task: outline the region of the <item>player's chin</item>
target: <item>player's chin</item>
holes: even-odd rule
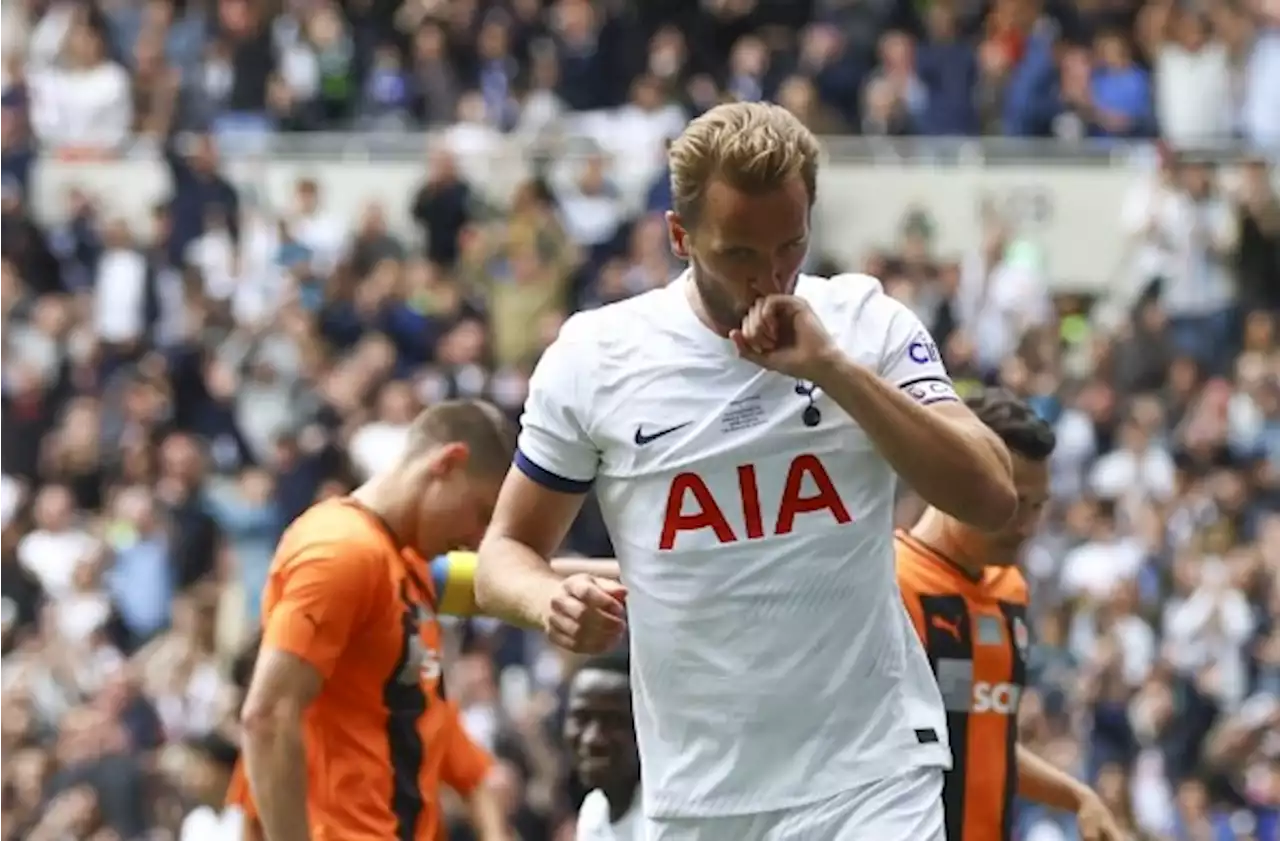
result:
[[[583,785],[589,788],[597,788],[606,784],[611,779],[614,765],[611,756],[602,754],[594,755],[578,756],[576,766],[576,772]]]

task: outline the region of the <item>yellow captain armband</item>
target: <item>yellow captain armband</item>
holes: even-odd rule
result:
[[[463,616],[471,616],[476,614],[474,591],[474,582],[477,559],[476,553],[456,551],[436,557],[431,563],[431,575],[437,599],[437,612],[444,615]]]

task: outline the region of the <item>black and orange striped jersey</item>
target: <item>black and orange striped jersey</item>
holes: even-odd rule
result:
[[[440,604],[428,563],[412,550],[401,545],[378,516],[349,497],[318,503],[298,518],[282,536],[264,593],[262,644],[289,653],[310,663],[324,678],[324,687],[304,715],[303,732],[307,755],[307,803],[311,837],[317,841],[436,841],[444,836],[444,818],[440,798],[442,784],[468,797],[488,773],[492,760],[465,732],[457,706],[445,698],[441,670],[441,629],[436,614]],[[256,831],[256,809],[244,773],[236,774],[227,802],[243,810],[250,831]]]
[[[1029,596],[1023,575],[1015,568],[991,568],[977,581],[938,551],[901,531],[896,540],[897,577],[906,606],[928,655],[945,704],[954,767],[945,776],[944,800],[948,841],[1007,841],[1011,838],[1016,775],[1017,713],[1025,682],[1029,640],[1026,611]]]

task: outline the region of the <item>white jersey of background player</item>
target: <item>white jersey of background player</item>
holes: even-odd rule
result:
[[[817,147],[812,135],[783,110],[761,103],[717,107],[692,124],[671,150],[676,211],[668,215],[674,248],[692,268],[664,289],[572,318],[538,365],[527,401],[516,464],[502,492],[477,570],[477,597],[484,609],[511,620],[542,624],[556,643],[586,651],[605,647],[621,629],[622,601],[626,604],[645,809],[650,839],[814,838],[931,841],[942,836],[941,770],[949,761],[941,701],[896,589],[891,536],[895,470],[932,504],[980,527],[1002,525],[1016,507],[1007,452],[956,398],[933,342],[916,318],[865,275],[827,279],[797,275],[806,247]],[[625,589],[584,575],[559,581],[545,564],[593,483],[619,560]]]

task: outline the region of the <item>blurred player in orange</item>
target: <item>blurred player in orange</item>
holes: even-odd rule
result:
[[[441,783],[457,791],[467,802],[480,841],[503,841],[510,837],[501,808],[485,782],[491,758],[465,736],[456,708],[445,700],[440,665],[440,589],[427,560],[479,541],[513,452],[513,438],[506,421],[494,407],[473,401],[441,403],[423,412],[413,423],[404,455],[392,470],[375,477],[348,496],[316,504],[293,523],[281,539],[264,594],[262,644],[244,705],[242,759],[248,783],[229,798],[246,812],[249,839],[260,833],[269,841],[405,841],[443,837],[438,793]]]
[[[1017,517],[998,532],[982,532],[930,507],[911,531],[899,533],[897,541],[897,575],[907,609],[926,649],[945,703],[954,767],[945,775],[944,800],[948,841],[1007,841],[1011,838],[1014,795],[1076,814],[1082,841],[1120,841],[1124,837],[1111,814],[1092,790],[1017,744],[1017,719],[1020,697],[1026,683],[1026,659],[1030,643],[1027,621],[1028,590],[1017,563],[1022,545],[1035,532],[1048,497],[1048,459],[1056,444],[1053,430],[1024,403],[1006,391],[990,389],[966,401],[975,414],[1003,439],[1012,456],[1019,504]]]
[[[475,553],[455,550],[436,555],[428,566],[429,591],[434,600],[434,610],[419,629],[427,652],[438,652],[439,628],[434,616],[472,616],[476,613],[474,584],[476,563]],[[228,807],[242,814],[243,841],[264,841],[260,819],[250,791],[243,761],[236,764],[227,798]],[[371,536],[382,550],[388,547],[378,542],[390,534],[389,529],[370,534],[370,526],[379,525],[370,508],[362,510],[356,501],[366,492],[358,492],[342,503],[347,507],[334,509],[332,502],[317,506],[299,521],[323,517],[325,521],[353,513],[367,513],[355,522],[353,534]],[[447,751],[440,750],[438,745],[428,744],[429,758],[446,759],[441,771],[455,772],[469,767],[467,754],[475,750],[450,720],[439,732],[447,736],[448,748],[456,752],[457,762],[449,763]],[[594,570],[596,562],[577,558],[556,558],[551,566],[562,575]],[[393,483],[392,497],[403,490],[416,494],[412,486],[389,479],[379,479],[377,484]],[[467,786],[470,781],[441,774],[439,780],[456,789]],[[430,707],[444,717],[453,717],[454,713],[447,703],[435,703]],[[420,563],[421,554],[405,547],[398,551],[416,566]],[[393,511],[402,507],[385,503],[385,495],[380,493],[375,504]],[[479,790],[480,803],[473,808],[483,810],[485,793]],[[419,418],[421,424],[428,424],[428,415]],[[436,680],[435,688],[443,696],[443,689]],[[423,834],[415,837],[429,837],[430,827]],[[391,522],[385,517],[379,517],[382,522]],[[494,425],[501,420],[493,416]],[[279,580],[274,574],[270,581]],[[438,540],[441,546],[448,541]]]

